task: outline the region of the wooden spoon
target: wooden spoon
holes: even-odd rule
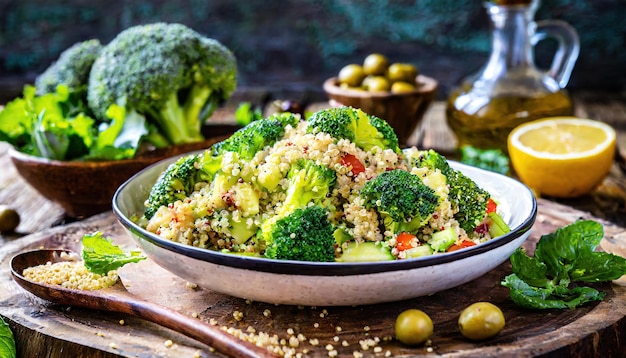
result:
[[[23,272],[26,268],[56,262],[69,261],[64,254],[77,255],[68,250],[37,250],[18,254],[11,259],[11,271],[13,279],[23,288],[34,295],[57,304],[73,306],[132,315],[174,330],[210,346],[224,354],[235,357],[277,357],[267,349],[239,339],[221,330],[218,326],[214,326],[199,320],[194,320],[189,317],[167,308],[138,298],[127,291],[120,278],[113,286],[98,290],[82,290],[65,288],[59,285],[40,283],[29,280],[23,276]]]

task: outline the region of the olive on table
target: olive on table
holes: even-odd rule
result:
[[[396,82],[401,81],[411,83],[415,83],[416,78],[418,74],[417,67],[411,64],[405,63],[393,63],[388,67],[386,75],[388,79],[392,82]]]
[[[424,312],[418,309],[409,309],[400,313],[397,318],[395,324],[395,335],[398,340],[404,344],[409,345],[418,345],[423,343],[428,340],[433,333],[434,327],[431,318]]]
[[[378,53],[372,53],[365,57],[363,64],[363,68],[366,75],[384,75],[389,65],[389,62],[386,56]]]
[[[341,69],[338,74],[338,80],[340,84],[344,84],[350,87],[359,87],[364,79],[365,78],[365,74],[361,65],[355,64],[348,64]]]
[[[19,214],[13,209],[5,205],[0,205],[0,232],[4,233],[13,232],[17,227],[20,223],[21,220]]]
[[[497,335],[505,326],[505,318],[499,307],[489,302],[476,302],[465,308],[460,315],[458,321],[459,328],[462,335],[472,340],[483,340]]]
[[[390,84],[388,80],[383,76],[369,76],[364,79],[363,84],[364,89],[371,92],[385,92],[390,90]]]

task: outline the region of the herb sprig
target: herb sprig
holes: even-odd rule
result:
[[[620,256],[595,250],[604,236],[604,230],[601,224],[592,220],[579,220],[571,224],[558,229],[554,232],[541,237],[535,249],[534,257],[529,256],[523,248],[517,249],[510,258],[513,273],[505,277],[501,284],[510,289],[510,297],[519,306],[536,309],[552,309],[575,308],[589,302],[603,299],[605,294],[592,287],[581,285],[585,283],[600,282],[614,280],[626,274],[626,259]]]

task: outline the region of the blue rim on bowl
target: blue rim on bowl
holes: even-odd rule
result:
[[[408,272],[455,266],[465,261],[489,261],[484,268],[459,280],[451,279],[448,285],[436,285],[433,289],[450,288],[469,281],[491,270],[506,260],[514,250],[518,248],[529,235],[537,214],[537,202],[530,189],[518,181],[509,177],[452,161],[451,165],[473,179],[499,199],[505,220],[512,226],[510,233],[475,246],[452,252],[411,259],[379,262],[342,263],[330,262],[311,262],[276,260],[223,253],[174,242],[147,231],[133,221],[130,217],[143,214],[143,204],[159,174],[171,163],[176,160],[180,156],[157,163],[139,172],[119,187],[113,198],[113,210],[122,225],[128,230],[135,240],[157,264],[185,279],[201,280],[206,282],[196,282],[201,286],[235,296],[275,303],[309,304],[313,305],[322,304],[333,305],[336,301],[330,300],[267,299],[267,296],[255,297],[244,289],[240,292],[236,289],[223,287],[213,275],[224,275],[224,272],[203,272],[206,278],[198,275],[197,270],[213,270],[220,268],[268,276],[297,277],[311,281],[309,285],[317,285],[316,289],[323,290],[326,283],[340,278],[381,276],[396,272]],[[381,299],[389,301],[418,295],[434,293],[425,287],[406,294]],[[355,304],[383,302],[379,300],[363,299]],[[354,301],[346,298],[336,300],[341,304]],[[185,259],[175,264],[176,258]],[[277,289],[274,285],[266,290]]]

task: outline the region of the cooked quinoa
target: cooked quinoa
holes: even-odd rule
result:
[[[64,288],[84,290],[96,290],[112,286],[118,281],[118,275],[116,271],[111,271],[106,275],[95,274],[89,271],[84,265],[82,261],[64,261],[53,263],[49,262],[45,264],[28,268],[23,271],[23,276],[31,281],[62,286]]]
[[[397,151],[375,147],[366,152],[347,139],[338,140],[325,133],[307,133],[308,121],[301,121],[294,127],[288,124],[282,139],[257,153],[251,161],[237,160],[236,156],[225,155],[222,162],[222,171],[237,179],[238,184],[224,193],[209,182],[196,183],[193,193],[184,199],[161,207],[150,219],[143,222],[147,230],[167,239],[187,245],[221,251],[259,253],[254,241],[238,242],[230,234],[229,221],[244,221],[251,228],[257,228],[276,214],[285,198],[288,182],[286,176],[293,163],[300,159],[309,159],[336,171],[336,182],[328,198],[327,206],[334,208],[328,216],[332,223],[340,222],[356,243],[376,242],[391,249],[391,253],[398,259],[404,258],[404,252],[396,249],[396,234],[382,230],[378,213],[372,208],[367,208],[359,193],[367,181],[390,169],[403,169],[419,176],[423,182],[433,190],[440,199],[437,210],[417,234],[419,241],[424,242],[436,231],[453,228],[459,241],[470,240],[477,244],[491,239],[488,232],[465,232],[454,218],[455,209],[448,199],[449,189],[441,172],[423,167],[415,168],[410,165],[408,158],[419,154],[419,150],[415,147]],[[351,154],[364,164],[365,170],[355,175],[341,160],[347,154]],[[274,178],[282,178],[269,190],[260,187],[258,183],[267,183]],[[249,199],[259,200],[251,206],[258,210],[250,210]],[[337,255],[341,254],[342,247],[337,247]]]

